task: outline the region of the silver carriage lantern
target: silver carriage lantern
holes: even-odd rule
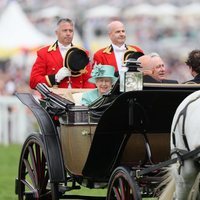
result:
[[[142,67],[140,67],[140,62],[135,59],[131,58],[129,58],[129,59],[125,61],[125,66],[129,69],[125,72],[124,77],[124,92],[140,90],[144,89],[143,88],[143,73],[137,69]]]

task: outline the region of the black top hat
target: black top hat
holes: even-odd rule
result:
[[[126,61],[130,59],[135,59],[136,60],[140,57],[144,55],[145,54],[141,52],[137,52],[132,50],[127,50],[124,54],[123,60],[125,64],[125,60]]]
[[[89,58],[86,52],[82,49],[78,47],[72,46],[67,52],[64,59],[64,66],[68,68],[71,72],[73,77],[74,76],[78,76],[85,72],[84,71],[85,68],[89,62]]]

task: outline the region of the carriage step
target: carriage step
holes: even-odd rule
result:
[[[19,181],[17,177],[15,180],[15,194],[18,195],[19,187]]]
[[[76,200],[74,199],[88,200],[106,200],[106,197],[100,196],[91,196],[77,195],[64,195],[59,199],[69,199]]]
[[[81,187],[77,185],[78,186],[70,186],[72,187],[68,186],[67,186],[59,184],[58,187],[58,191],[63,194],[68,191],[74,190],[78,190],[82,188]]]

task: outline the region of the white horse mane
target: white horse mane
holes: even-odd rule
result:
[[[195,92],[194,92],[185,98],[178,107],[176,111],[172,122],[171,131],[171,136],[170,140],[171,150],[177,148],[185,151],[189,151],[188,150],[185,140],[187,140],[187,143],[190,151],[195,149],[200,146],[200,90]],[[196,200],[200,199],[199,187],[200,179],[200,167],[195,163],[194,159],[190,158],[190,159],[184,161],[183,165],[179,168],[177,168],[177,163],[173,164],[168,167],[167,172],[162,183],[161,183],[159,187],[166,185],[160,196],[158,200]],[[173,153],[172,158],[177,157],[177,155]],[[174,136],[175,140],[172,140]],[[185,134],[185,139],[183,137]]]

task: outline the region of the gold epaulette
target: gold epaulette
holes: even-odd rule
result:
[[[131,50],[137,52],[138,50],[133,47],[129,45],[127,45],[127,50]]]
[[[113,48],[111,44],[110,46],[106,47],[103,51],[103,53],[111,54],[111,53],[113,50]]]
[[[55,43],[51,45],[48,49],[48,52],[52,51],[56,51],[57,45],[58,47],[57,40]]]

